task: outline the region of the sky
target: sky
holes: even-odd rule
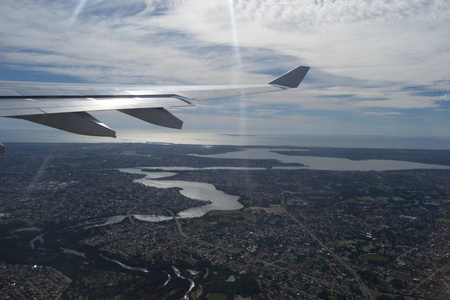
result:
[[[0,80],[164,85],[265,83],[299,65],[311,66],[311,70],[298,89],[278,93],[205,101],[194,107],[171,110],[175,115],[184,121],[184,128],[180,131],[158,127],[116,112],[91,113],[118,132],[114,142],[145,142],[222,143],[243,144],[258,140],[260,144],[272,144],[271,138],[285,136],[293,144],[302,136],[351,136],[403,138],[428,137],[450,140],[450,38],[450,2],[446,0],[175,0],[127,0],[1,0],[0,5]],[[21,120],[0,118],[0,142],[32,141],[51,142],[66,141],[111,142],[111,138],[78,136]]]

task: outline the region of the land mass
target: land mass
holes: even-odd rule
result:
[[[74,299],[84,298],[147,299],[235,299],[382,299],[448,299],[450,295],[449,233],[450,170],[340,171],[273,168],[292,166],[275,160],[243,159],[222,159],[189,155],[207,155],[242,150],[234,146],[165,145],[153,144],[10,144],[6,155],[0,157],[0,294],[1,298]],[[182,211],[204,205],[209,202],[183,196],[178,188],[162,189],[135,182],[144,175],[120,172],[118,168],[137,168],[151,172],[168,167],[190,167],[199,169],[177,171],[168,180],[209,183],[225,193],[238,196],[243,209],[231,211],[211,211],[202,217],[182,219],[175,217]],[[363,159],[388,159],[447,165],[450,151],[310,148],[281,148],[272,151],[286,155],[300,155]],[[142,221],[137,215],[166,217],[167,221],[159,222]],[[225,168],[200,169],[208,167],[231,167]]]

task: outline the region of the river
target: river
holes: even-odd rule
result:
[[[219,170],[266,170],[265,168],[251,167],[207,167],[203,168],[187,167],[162,167],[148,167],[126,168],[119,169],[120,171],[128,173],[144,175],[145,177],[134,180],[145,185],[158,188],[181,188],[180,193],[189,198],[200,200],[210,201],[212,203],[201,206],[188,209],[180,212],[176,217],[181,218],[191,218],[200,217],[212,210],[237,210],[243,207],[238,201],[239,196],[233,195],[229,195],[216,189],[214,185],[207,183],[176,180],[169,180],[167,179],[177,174],[176,171]],[[244,150],[211,155],[202,155],[190,154],[199,157],[226,159],[263,159],[276,160],[282,163],[295,163],[305,165],[303,166],[283,166],[273,167],[273,169],[302,169],[319,170],[342,171],[384,171],[401,170],[424,169],[450,169],[450,166],[420,163],[404,161],[371,159],[367,160],[353,160],[342,158],[319,157],[313,156],[297,156],[280,154],[271,151],[283,149],[255,148],[250,148]],[[134,217],[139,220],[151,222],[158,222],[170,220],[171,217],[163,216],[143,215],[135,214]],[[123,216],[115,216],[113,220],[108,220],[101,224],[95,225],[95,227],[122,221]],[[301,151],[310,151],[308,150],[298,150]]]
[[[227,159],[272,159],[277,160],[283,163],[296,163],[306,165],[303,167],[275,167],[272,169],[304,169],[319,170],[342,171],[384,171],[401,170],[424,169],[450,169],[450,166],[419,163],[406,161],[388,160],[368,159],[370,160],[353,160],[342,158],[321,157],[313,156],[305,156],[285,155],[273,152],[271,151],[280,150],[286,151],[286,149],[251,148],[244,150],[211,155],[191,155],[199,157]],[[302,151],[309,151],[307,150],[299,150]]]
[[[212,210],[237,210],[243,207],[238,201],[239,196],[226,194],[222,191],[216,189],[214,185],[207,183],[176,180],[162,180],[158,178],[167,178],[176,175],[176,173],[170,172],[149,172],[141,170],[151,168],[123,168],[125,169],[118,169],[123,172],[137,174],[145,175],[145,177],[134,180],[134,182],[138,182],[148,186],[159,188],[181,188],[180,193],[189,198],[199,200],[209,201],[212,203],[201,206],[188,209],[180,212],[177,216],[179,218],[189,218],[200,217]],[[153,222],[158,221],[165,221],[171,219],[171,217],[136,215],[132,215],[139,219],[145,221],[149,221]],[[166,169],[161,167],[157,169]],[[196,168],[189,168],[194,170]]]

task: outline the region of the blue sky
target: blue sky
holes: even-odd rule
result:
[[[263,83],[299,65],[312,67],[300,88],[281,93],[203,102],[193,108],[172,110],[174,114],[185,121],[184,130],[176,131],[157,127],[115,112],[93,113],[96,117],[117,131],[118,137],[115,142],[140,141],[189,141],[195,137],[220,143],[220,137],[235,138],[243,143],[242,136],[256,136],[310,134],[339,134],[413,137],[417,136],[450,137],[450,67],[450,41],[448,37],[450,2],[445,0],[376,0],[372,1],[352,0],[343,1],[309,0],[190,0],[156,1],[81,0],[73,1],[2,0],[0,4],[0,80],[152,84],[164,85],[179,84],[208,84]],[[0,140],[5,141],[69,141],[108,142],[106,138],[80,137],[20,120],[0,119]]]

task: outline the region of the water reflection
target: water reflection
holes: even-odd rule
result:
[[[312,156],[301,156],[285,155],[272,152],[275,149],[257,148],[252,148],[244,150],[212,155],[193,155],[200,157],[227,159],[274,159],[279,161],[282,163],[297,163],[305,165],[305,167],[275,167],[272,169],[307,169],[320,170],[343,171],[384,171],[399,170],[422,169],[450,169],[450,166],[428,164],[404,161],[371,159],[367,160],[362,160],[356,161],[343,158],[320,157]]]
[[[237,210],[243,207],[238,201],[239,196],[229,195],[217,190],[214,185],[207,183],[176,180],[160,180],[176,175],[175,171],[215,170],[220,169],[247,170],[265,170],[265,168],[219,167],[207,167],[203,168],[185,167],[167,167],[162,166],[158,167],[123,168],[118,170],[129,173],[144,175],[145,177],[134,180],[145,185],[158,188],[181,188],[180,193],[188,198],[209,201],[212,203],[203,206],[191,208],[180,212],[176,217],[183,218],[189,218],[200,217],[212,210]],[[224,159],[258,159],[277,160],[283,163],[295,163],[305,165],[296,167],[292,166],[282,167],[284,166],[273,167],[273,169],[307,169],[341,171],[378,171],[399,170],[422,169],[450,169],[450,166],[436,165],[404,161],[371,159],[358,161],[342,158],[285,155],[273,152],[280,149],[256,148],[251,148],[241,151],[237,151],[211,155],[200,155],[192,154],[190,155],[201,157]],[[150,222],[158,222],[170,220],[170,217],[149,215],[132,215],[137,219]],[[156,170],[152,173],[150,170]]]
[[[102,258],[115,263],[122,267],[123,268],[129,270],[142,272],[146,273],[150,272],[145,268],[139,267],[132,267],[125,264],[117,260],[113,259],[111,259],[101,254],[99,254],[100,258],[101,256]]]
[[[177,277],[182,278],[180,279],[188,280],[190,282],[190,286],[188,290],[185,294],[183,298],[181,299],[189,299],[188,294],[192,291],[195,286],[195,282],[192,279],[182,276],[180,271],[174,266],[172,266],[172,268]]]
[[[30,245],[31,249],[36,249],[36,247],[35,243],[38,242],[42,245],[44,242],[43,236],[47,233],[43,233],[45,234],[41,234],[35,237],[30,241]]]
[[[145,175],[146,177],[134,180],[134,182],[138,182],[148,186],[159,188],[180,188],[180,193],[189,198],[199,200],[209,201],[212,203],[201,206],[188,209],[180,212],[176,217],[183,218],[191,218],[200,217],[212,210],[237,210],[243,207],[238,201],[239,196],[233,195],[229,195],[216,189],[214,185],[207,183],[176,180],[153,180],[156,178],[163,178],[169,176],[174,173],[162,172],[150,172],[142,171],[141,168],[127,168],[118,170],[129,173]],[[152,216],[138,215],[132,215],[135,217],[144,221],[157,222],[172,219],[169,217]],[[164,167],[160,167],[157,169],[165,169]],[[151,168],[143,168],[147,170]]]

